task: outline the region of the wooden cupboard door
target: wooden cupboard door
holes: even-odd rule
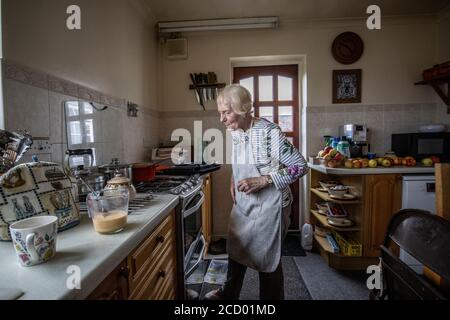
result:
[[[172,250],[172,246],[175,246],[174,226],[174,211],[172,211],[166,219],[157,227],[155,229],[128,257],[128,263],[130,271],[129,279],[130,287],[130,291],[133,292],[141,283],[143,278],[148,274],[150,269],[152,269],[157,262],[157,258],[162,255],[167,243],[170,243],[169,249]]]
[[[366,224],[364,229],[366,234],[363,235],[364,243],[363,255],[377,258],[380,254],[379,246],[383,243],[389,222],[394,213],[401,209],[402,183],[402,177],[398,174],[392,174],[386,175],[368,175],[364,177],[364,211],[367,216],[364,220]]]
[[[212,183],[210,173],[204,179],[203,192],[205,195],[205,201],[202,207],[202,231],[206,241],[206,248],[208,248],[210,243],[211,243],[212,233],[212,191],[211,187]]]
[[[126,300],[128,297],[129,288],[128,290],[128,270],[126,260],[124,260],[121,264],[113,270],[93,292],[88,296],[87,300]]]

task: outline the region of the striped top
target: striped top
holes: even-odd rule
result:
[[[242,130],[236,130],[231,132],[233,143],[236,144],[250,137],[252,145],[252,153],[255,164],[258,170],[261,175],[270,175],[277,189],[282,190],[283,200],[283,207],[288,206],[292,201],[292,197],[289,185],[308,173],[308,165],[301,153],[293,146],[282,131],[279,126],[263,118],[255,118],[255,123],[251,130],[245,132]]]

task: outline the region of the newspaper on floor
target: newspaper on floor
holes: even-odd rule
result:
[[[199,264],[195,270],[186,280],[186,284],[202,284],[204,280],[204,277],[208,263],[208,261],[202,260]]]
[[[204,282],[211,284],[224,284],[227,278],[228,260],[224,260],[214,259],[211,261],[206,274],[204,277]]]

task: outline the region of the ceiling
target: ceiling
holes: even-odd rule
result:
[[[367,16],[366,9],[369,5],[376,4],[380,6],[382,16],[432,14],[437,13],[450,6],[450,0],[143,0],[155,18],[159,21],[194,20],[205,19],[269,16],[277,16],[281,19],[320,19],[341,18],[362,17]]]

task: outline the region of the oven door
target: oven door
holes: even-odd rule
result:
[[[201,242],[202,216],[202,206],[204,202],[205,198],[204,194],[201,191],[191,198],[183,208],[182,215],[183,213],[183,222],[184,244],[184,257],[185,271],[193,254],[197,251],[197,246],[198,242]]]
[[[206,242],[202,233],[200,232],[198,235],[197,240],[194,242],[192,247],[193,249],[188,260],[185,260],[185,277],[186,279],[192,274],[203,259],[206,247]]]

